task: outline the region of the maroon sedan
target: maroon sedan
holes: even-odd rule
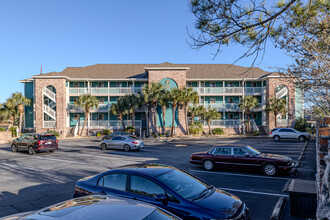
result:
[[[240,169],[244,169],[261,170],[265,175],[272,176],[276,175],[279,171],[283,171],[287,172],[291,170],[294,166],[293,160],[289,157],[279,155],[262,153],[250,146],[236,145],[216,145],[206,152],[193,153],[190,158],[190,163],[202,165],[206,170],[212,170],[216,167],[235,168]]]

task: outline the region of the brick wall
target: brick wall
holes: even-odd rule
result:
[[[276,87],[282,84],[288,87],[288,112],[289,126],[294,126],[295,114],[295,86],[292,78],[283,77],[279,77],[277,78],[271,78],[267,79],[266,83],[267,83],[266,95],[267,99],[267,103],[268,103],[270,99],[275,97],[275,91]],[[275,127],[275,117],[272,111],[271,113],[267,113],[266,120],[266,133],[267,133]]]
[[[56,126],[55,130],[59,132],[63,138],[66,133],[66,79],[35,79],[35,96],[36,128],[36,133],[42,133],[47,132],[48,128],[43,128],[43,123],[44,119],[43,112],[43,89],[49,85],[53,86],[56,90]]]
[[[149,83],[154,82],[158,82],[165,78],[169,78],[174,80],[177,84],[179,89],[186,87],[186,70],[149,70],[148,73],[149,79]],[[175,127],[175,134],[178,136],[182,136],[182,135],[186,134],[185,123],[185,116],[184,109],[178,108],[178,114],[179,120],[178,127]],[[168,126],[166,130],[170,129],[168,128]]]
[[[10,131],[0,131],[0,144],[5,143],[11,142],[12,138],[13,140],[12,136],[12,132]]]

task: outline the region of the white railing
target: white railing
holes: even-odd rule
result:
[[[281,98],[285,96],[286,94],[287,96],[287,91],[288,91],[286,87],[285,87],[280,90],[276,92],[276,96],[277,98]]]
[[[232,127],[234,127],[242,125],[244,121],[241,119],[230,119],[224,120],[220,119],[222,120],[211,120],[210,125],[210,126],[214,127],[215,126]],[[207,126],[207,121],[205,121],[203,122],[204,126]]]
[[[121,128],[122,126],[122,122],[119,120],[109,120],[111,121],[103,120],[90,120],[89,123],[89,127],[92,128]],[[135,120],[135,128],[139,128],[142,127],[142,121],[140,120]],[[125,127],[132,126],[131,120],[124,120]],[[80,121],[80,126],[83,126],[84,121]]]
[[[56,102],[56,94],[52,91],[46,87],[43,89],[43,93],[53,101]]]
[[[43,105],[43,108],[44,112],[54,119],[56,119],[56,112],[48,106],[47,105]]]
[[[194,86],[193,91],[197,91],[200,94],[218,94],[235,93],[242,93],[243,89],[243,87],[195,87]]]
[[[108,94],[109,92],[107,86],[106,88],[102,87],[101,88],[93,87],[91,89],[90,87],[91,93],[92,94]]]
[[[224,93],[242,93],[243,89],[243,87],[224,87]]]
[[[242,110],[238,107],[239,105],[239,103],[226,103],[225,105],[225,109],[228,110]]]
[[[79,94],[77,95],[83,94],[87,94],[87,88],[77,88],[79,87],[76,88],[72,87],[74,88],[69,88],[69,94]]]
[[[56,126],[56,121],[44,121],[43,123],[43,127],[46,128],[55,128]]]
[[[261,87],[246,87],[245,89],[245,93],[246,95],[258,93],[263,93],[263,88]]]
[[[207,109],[209,108],[219,110],[223,110],[225,108],[225,104],[221,103],[212,103],[208,104],[199,104],[201,105],[205,105],[203,106]]]
[[[288,119],[277,119],[277,126],[288,126]]]

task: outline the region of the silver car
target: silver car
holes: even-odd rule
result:
[[[302,142],[303,142],[310,139],[311,137],[309,133],[307,132],[301,132],[296,130],[292,128],[281,128],[277,129],[274,129],[271,131],[269,136],[275,140],[273,141],[280,141],[280,139],[296,139]]]
[[[102,150],[105,150],[109,148],[116,149],[122,149],[127,152],[131,150],[139,150],[144,147],[144,142],[134,137],[122,136],[115,136],[110,139],[106,140],[102,140],[100,143],[100,146]]]

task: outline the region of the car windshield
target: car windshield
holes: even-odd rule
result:
[[[191,200],[196,198],[199,197],[202,192],[209,187],[207,184],[183,172],[181,172],[177,170],[172,170],[167,172],[156,177],[157,179],[166,185],[179,195],[185,199],[187,199]]]
[[[254,148],[250,146],[249,146],[245,148],[247,152],[248,151],[252,156],[257,156],[261,154],[261,152],[260,152]]]

